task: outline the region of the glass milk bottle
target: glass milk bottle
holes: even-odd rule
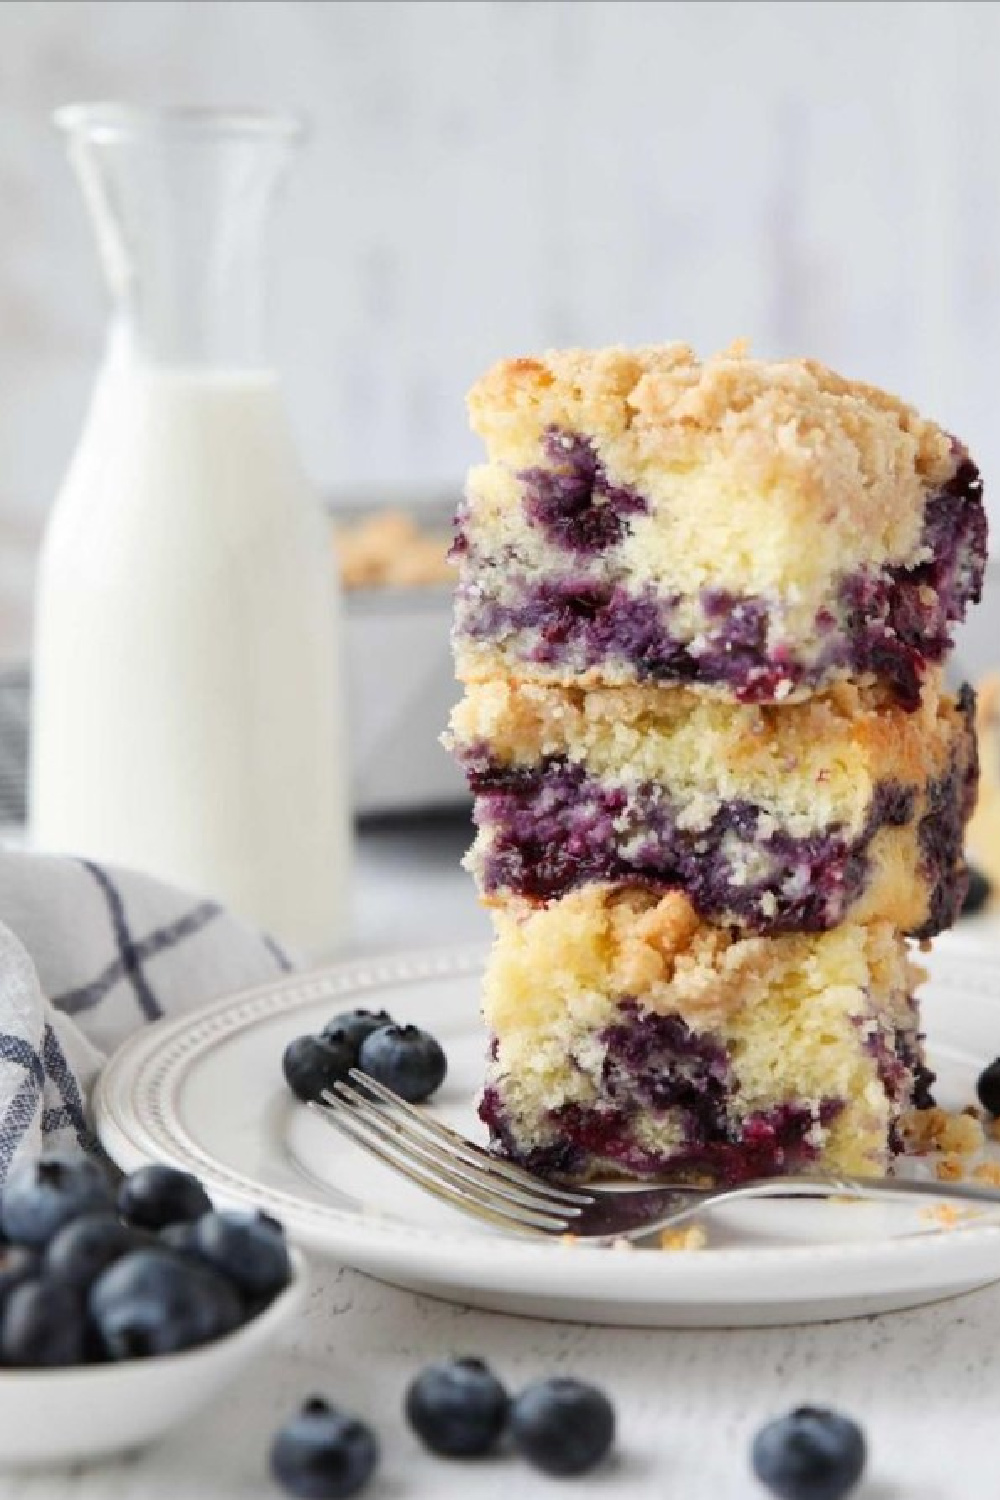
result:
[[[40,563],[35,640],[30,824],[33,844],[135,867],[219,900],[287,943],[313,954],[336,943],[346,923],[348,805],[340,678],[337,589],[328,531],[292,440],[278,380],[266,357],[263,339],[263,241],[275,196],[301,140],[300,122],[285,116],[81,105],[57,112],[93,222],[115,309],[107,348],[79,445],[50,517]]]

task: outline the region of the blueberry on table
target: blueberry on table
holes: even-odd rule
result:
[[[55,1280],[85,1291],[107,1267],[130,1252],[146,1247],[148,1237],[111,1214],[90,1213],[82,1216],[64,1225],[53,1237],[46,1248],[44,1262],[46,1274]]]
[[[435,1038],[413,1025],[390,1025],[374,1032],[362,1043],[358,1066],[367,1074],[411,1103],[422,1102],[438,1089],[446,1076],[447,1064],[445,1053]]]
[[[289,1043],[283,1054],[282,1065],[285,1080],[292,1092],[303,1102],[318,1101],[324,1090],[330,1090],[335,1082],[346,1080],[351,1070],[358,1063],[358,1048],[348,1041],[346,1035],[335,1041],[325,1037],[301,1036]]]
[[[271,1451],[271,1470],[275,1480],[291,1494],[306,1500],[343,1500],[358,1493],[368,1482],[378,1463],[379,1451],[376,1437],[370,1428],[355,1418],[333,1409],[323,1400],[313,1398],[277,1432]]]
[[[970,864],[967,868],[968,872],[968,888],[961,909],[961,916],[969,916],[977,914],[985,908],[992,894],[992,883],[986,875],[976,867]]]
[[[517,1448],[528,1461],[545,1473],[559,1477],[573,1477],[590,1471],[606,1456],[615,1437],[615,1413],[610,1401],[599,1389],[572,1377],[554,1377],[531,1384],[515,1398],[511,1411],[511,1432]]]
[[[323,1039],[339,1038],[341,1034],[357,1051],[366,1038],[375,1031],[394,1024],[392,1017],[385,1011],[372,1012],[366,1009],[360,1008],[339,1014],[328,1021],[320,1034]]]
[[[190,1243],[192,1251],[210,1267],[233,1283],[246,1297],[257,1299],[273,1297],[287,1285],[291,1278],[291,1266],[283,1229],[277,1221],[263,1213],[214,1212],[203,1217],[194,1225]]]
[[[192,1174],[164,1164],[155,1163],[141,1167],[129,1175],[121,1185],[118,1197],[119,1212],[127,1222],[139,1227],[156,1230],[171,1224],[195,1220],[212,1209],[212,1203],[198,1179]]]
[[[461,1358],[427,1367],[410,1383],[405,1400],[405,1413],[411,1426],[427,1448],[442,1456],[461,1458],[484,1456],[495,1448],[506,1425],[510,1407],[510,1399],[504,1387],[481,1359]]]
[[[0,1226],[6,1239],[12,1243],[43,1247],[61,1226],[71,1219],[90,1212],[113,1213],[115,1208],[114,1195],[105,1173],[95,1162],[84,1156],[51,1156],[17,1164],[8,1176],[0,1203]]]
[[[851,1419],[828,1409],[803,1407],[765,1425],[754,1438],[751,1453],[752,1468],[759,1481],[781,1500],[839,1500],[850,1492],[860,1480],[866,1461],[866,1447],[861,1428]]]
[[[237,1290],[223,1277],[207,1267],[185,1261],[168,1250],[150,1249],[128,1254],[101,1273],[89,1293],[89,1308],[104,1354],[114,1361],[168,1354],[206,1343],[233,1331],[243,1319],[243,1305]]]
[[[1000,1116],[1000,1056],[981,1071],[976,1084],[976,1090],[979,1100],[983,1107],[991,1116],[996,1117]]]
[[[85,1299],[76,1288],[37,1277],[14,1288],[5,1302],[0,1340],[0,1354],[5,1365],[23,1367],[60,1367],[83,1364],[87,1358],[87,1324]]]

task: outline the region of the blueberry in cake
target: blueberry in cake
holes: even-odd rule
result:
[[[506,1155],[539,1174],[573,1178],[607,1175],[707,1177],[727,1183],[814,1166],[854,1173],[883,1175],[900,1145],[897,1122],[928,1087],[913,991],[916,979],[902,940],[888,923],[846,924],[821,935],[742,936],[702,923],[684,895],[592,885],[543,907],[511,902],[495,913],[496,941],[485,980],[484,1013],[491,1040],[481,1115]]]
[[[741,344],[702,364],[684,344],[633,349],[571,350],[500,362],[475,386],[469,400],[472,425],[485,442],[488,462],[471,470],[453,552],[460,568],[455,621],[456,659],[462,680],[490,678],[505,670],[561,683],[680,683],[744,702],[786,701],[843,678],[884,681],[907,707],[916,707],[926,664],[941,662],[968,604],[979,597],[986,552],[986,526],[979,472],[960,444],[902,402],[872,387],[843,379],[814,361],[756,361]]]
[[[503,677],[471,685],[453,714],[450,741],[474,793],[478,837],[467,862],[489,902],[515,896],[549,901],[593,881],[640,882],[652,889],[682,888],[703,918],[757,931],[820,931],[844,921],[884,920],[923,938],[952,923],[964,897],[963,828],[973,800],[976,758],[971,695],[948,696],[935,669],[914,712],[902,709],[882,687],[842,683],[804,702],[778,706],[722,703],[684,689],[563,687]]]

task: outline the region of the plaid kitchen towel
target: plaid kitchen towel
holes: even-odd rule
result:
[[[293,966],[275,943],[213,902],[195,899],[144,875],[74,859],[0,852],[0,1181],[18,1156],[92,1144],[86,1106],[87,1094],[105,1057],[137,1027],[162,1017],[192,1011],[212,999],[264,981]]]

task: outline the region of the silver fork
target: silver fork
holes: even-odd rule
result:
[[[972,1184],[816,1174],[754,1180],[731,1188],[707,1189],[681,1183],[641,1186],[565,1188],[543,1180],[499,1158],[355,1068],[348,1082],[338,1082],[309,1107],[324,1121],[411,1182],[462,1213],[513,1233],[547,1237],[571,1236],[598,1242],[639,1238],[680,1225],[719,1204],[752,1197],[832,1197],[953,1200],[1000,1207],[1000,1190]]]

